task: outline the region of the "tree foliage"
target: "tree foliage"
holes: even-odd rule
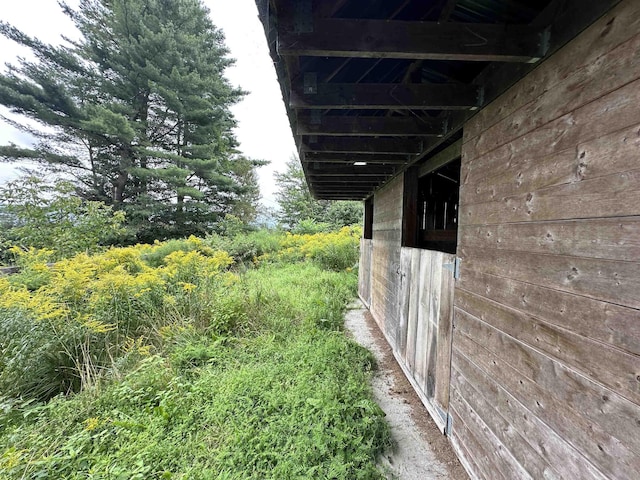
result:
[[[280,209],[277,215],[278,219],[282,226],[297,233],[315,233],[319,231],[356,224],[362,222],[362,202],[350,201],[338,201],[316,200],[310,193],[301,165],[297,158],[291,157],[287,163],[285,172],[275,174],[275,180],[279,189],[276,196]]]
[[[74,186],[68,182],[62,181],[51,184],[35,177],[27,177],[7,184],[0,189],[0,205],[2,209],[3,228],[0,232],[0,258],[7,256],[7,248],[14,246],[25,248],[52,248],[58,258],[72,255],[79,252],[95,252],[100,246],[111,242],[124,234],[123,224],[125,214],[121,211],[116,212],[101,202],[84,201],[74,194]]]
[[[34,136],[37,143],[27,148],[9,145],[0,148],[0,156],[9,161],[26,159],[38,162],[50,170],[71,175],[79,193],[84,199],[100,201],[124,211],[139,240],[173,237],[206,232],[218,218],[239,208],[243,217],[251,217],[251,211],[235,204],[254,201],[257,191],[252,169],[259,164],[236,154],[237,143],[232,132],[235,122],[228,108],[244,95],[223,77],[224,70],[231,64],[221,31],[214,26],[200,0],[81,0],[77,11],[61,2],[66,14],[72,19],[80,33],[80,39],[61,46],[47,45],[0,21],[0,33],[33,51],[36,61],[23,60],[0,75],[0,103],[32,122],[20,122],[15,125]]]

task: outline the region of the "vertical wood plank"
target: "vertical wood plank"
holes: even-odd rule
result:
[[[400,279],[399,310],[398,314],[399,318],[396,337],[397,343],[395,347],[402,358],[406,358],[408,326],[408,319],[411,312],[411,302],[412,298],[411,291],[413,286],[412,277],[412,249],[402,248],[400,259]]]
[[[372,274],[371,267],[373,248],[373,242],[369,239],[363,238],[360,242],[360,256],[359,267],[358,290],[359,295],[364,304],[369,308],[371,304],[371,284],[372,280],[371,276]]]
[[[418,192],[418,168],[414,166],[405,171],[403,177],[404,181],[403,192],[403,205],[402,228],[402,246],[413,247],[417,246],[418,232],[417,218]]]
[[[427,355],[425,361],[425,393],[429,399],[433,399],[435,392],[435,384],[437,351],[439,347],[437,343],[438,337],[439,314],[440,304],[442,265],[442,260],[444,253],[432,251],[428,253],[431,258],[431,287],[429,293],[430,298],[429,305],[429,324],[427,342]]]
[[[376,192],[374,199],[374,222],[372,232],[375,254],[372,258],[371,293],[371,313],[385,335],[395,346],[396,326],[398,321],[399,293],[400,279],[398,273],[400,269],[400,254],[403,181],[401,177],[398,177]]]
[[[452,340],[453,318],[453,308],[455,281],[453,272],[444,269],[444,264],[454,264],[456,259],[455,255],[443,254],[441,265],[441,277],[440,300],[438,318],[437,344],[438,346],[436,363],[435,386],[434,402],[442,411],[447,412],[449,404],[449,399],[451,367]]]
[[[429,293],[431,288],[431,257],[428,251],[421,251],[419,285],[419,305],[417,319],[415,355],[414,376],[417,383],[423,386],[425,382],[425,366],[428,344],[427,339],[429,324],[429,306],[431,298]]]

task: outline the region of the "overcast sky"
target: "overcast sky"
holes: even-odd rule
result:
[[[232,108],[239,125],[236,131],[242,153],[253,158],[269,160],[272,164],[259,170],[261,191],[264,205],[275,206],[273,171],[284,171],[284,163],[296,151],[272,62],[269,55],[263,29],[258,19],[255,0],[204,0],[210,10],[213,23],[224,31],[227,45],[237,64],[226,72],[231,83],[250,93],[237,105]],[[0,19],[8,22],[27,33],[48,42],[59,42],[61,33],[73,37],[73,25],[61,12],[56,0],[1,0]],[[0,36],[0,65],[13,61],[18,56],[27,53]],[[9,142],[24,143],[26,139],[9,126],[0,124],[0,145]],[[15,170],[6,164],[0,163],[0,182],[16,176]],[[69,5],[77,4],[77,0],[68,0]]]

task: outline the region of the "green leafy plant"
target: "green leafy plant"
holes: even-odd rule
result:
[[[25,177],[0,187],[0,202],[9,227],[0,233],[0,245],[17,245],[23,248],[49,249],[53,251],[56,258],[63,258],[79,252],[96,252],[104,245],[124,234],[123,224],[125,217],[123,211],[116,212],[101,202],[85,201],[76,195],[74,187],[69,182],[61,181],[51,184],[36,177]],[[6,259],[9,253],[6,249],[3,255]]]

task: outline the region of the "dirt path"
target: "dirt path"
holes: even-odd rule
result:
[[[393,451],[386,453],[380,461],[383,471],[388,472],[387,478],[402,480],[467,480],[468,476],[457,459],[446,437],[440,432],[403,374],[382,334],[370,315],[358,300],[350,306],[345,319],[345,326],[356,341],[374,353],[378,363],[378,369],[372,381],[374,397],[384,412],[390,425],[395,445]]]

